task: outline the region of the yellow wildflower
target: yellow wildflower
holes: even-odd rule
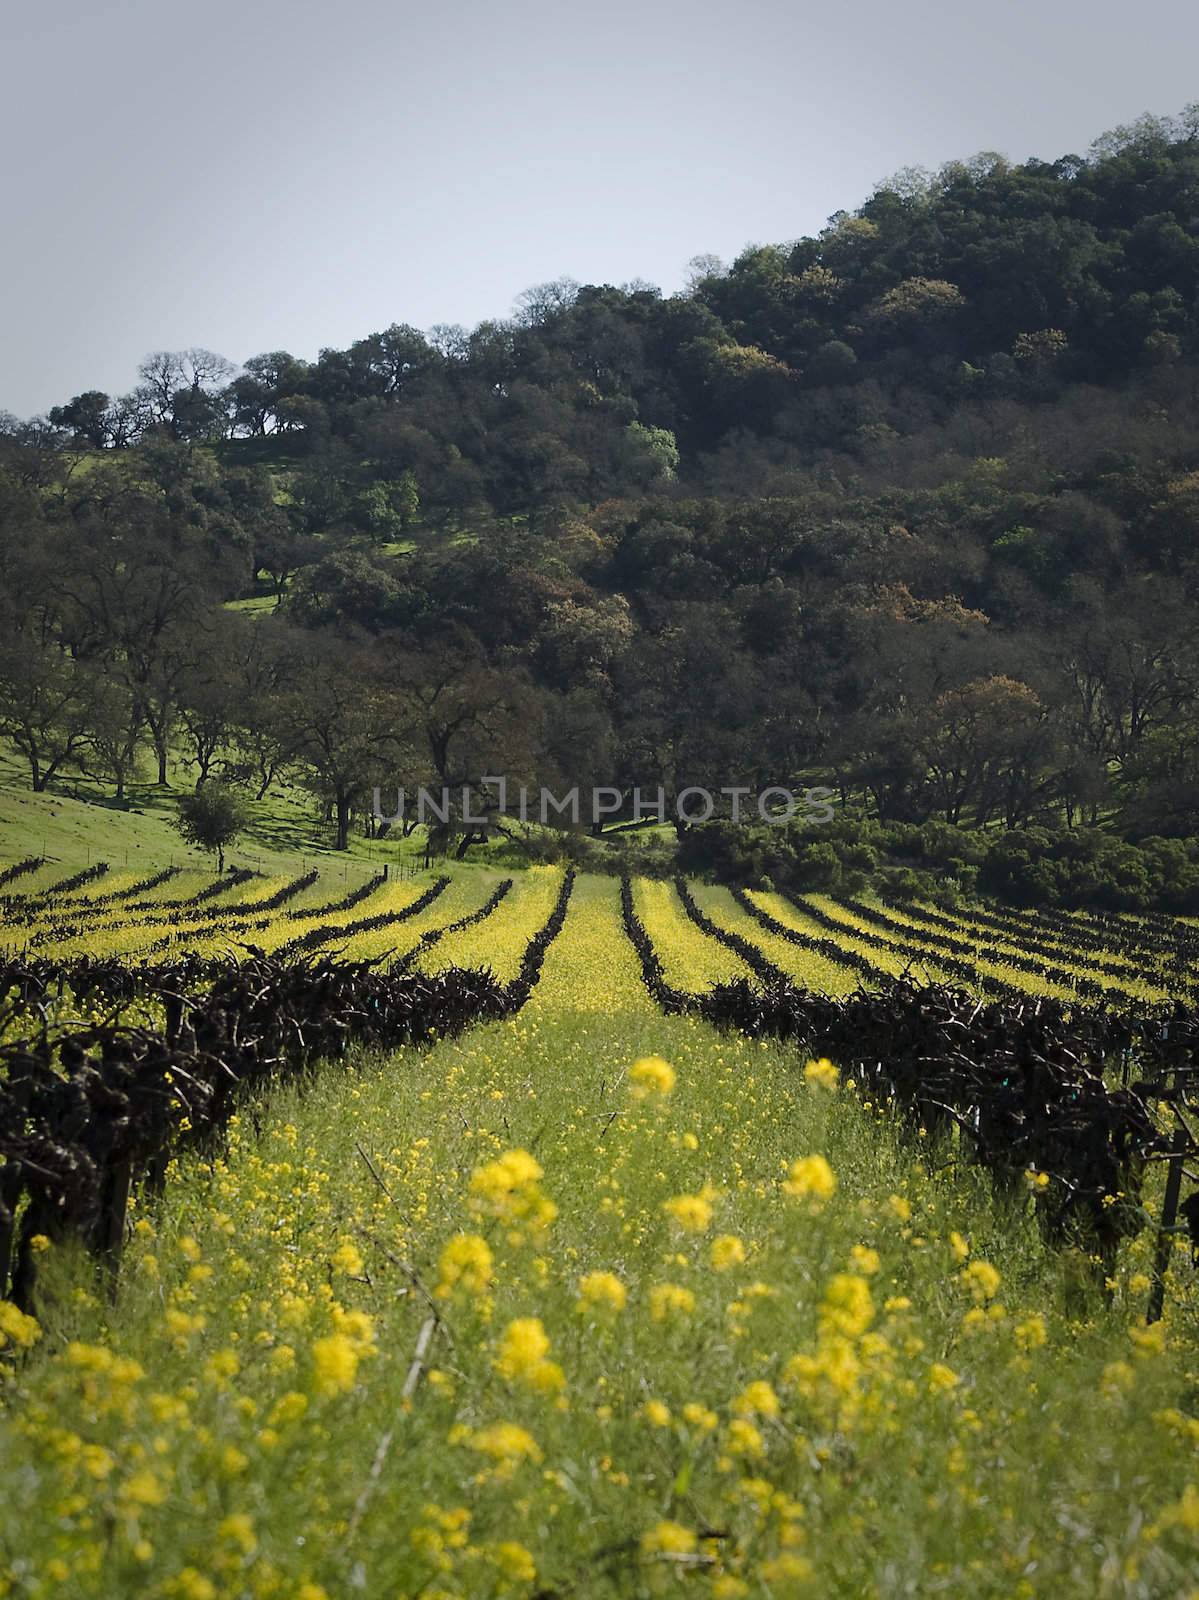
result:
[[[501,1375],[510,1381],[544,1393],[561,1389],[565,1383],[564,1373],[558,1363],[546,1360],[551,1344],[540,1319],[531,1317],[512,1320],[505,1330],[494,1366]]]
[[[217,1591],[213,1583],[194,1567],[185,1566],[167,1586],[167,1592],[180,1600],[216,1600]]]
[[[42,1330],[36,1319],[23,1313],[12,1303],[0,1300],[0,1349],[4,1349],[9,1343],[18,1348],[30,1348],[41,1338]]]
[[[649,1304],[651,1317],[654,1322],[662,1322],[672,1318],[689,1316],[695,1309],[695,1295],[687,1288],[671,1283],[663,1283],[652,1286],[649,1292]]]
[[[1199,1533],[1199,1490],[1192,1484],[1186,1484],[1179,1500],[1165,1507],[1155,1521],[1146,1531],[1146,1539],[1157,1539],[1163,1531],[1178,1527],[1190,1534]]]
[[[837,1179],[826,1158],[818,1153],[796,1159],[791,1165],[783,1185],[784,1192],[795,1198],[810,1199],[820,1204],[830,1199],[837,1187]]]
[[[502,1156],[475,1169],[469,1187],[472,1207],[478,1212],[527,1225],[536,1232],[548,1227],[557,1215],[557,1206],[539,1189],[544,1170],[530,1153],[522,1149],[506,1151]]]
[[[234,1513],[222,1519],[217,1528],[217,1537],[237,1546],[247,1556],[252,1555],[257,1548],[258,1543],[252,1519],[246,1513]]]
[[[1013,1329],[1013,1336],[1020,1349],[1027,1350],[1043,1347],[1048,1342],[1048,1333],[1044,1317],[1039,1314],[1032,1314],[1016,1324]]]
[[[853,1271],[868,1277],[877,1274],[881,1265],[881,1259],[877,1251],[869,1247],[856,1243],[850,1250],[850,1263]]]
[[[819,1313],[822,1334],[837,1333],[849,1338],[859,1337],[870,1326],[874,1316],[874,1307],[869,1286],[865,1279],[855,1274],[835,1274],[826,1287]]]
[[[610,1272],[597,1271],[584,1275],[579,1281],[579,1309],[584,1310],[589,1308],[617,1312],[623,1311],[627,1301],[627,1289],[620,1279]]]
[[[780,1406],[778,1397],[770,1382],[763,1380],[756,1380],[747,1385],[732,1403],[732,1410],[737,1416],[748,1417],[756,1416],[770,1418],[779,1416]]]
[[[1148,1357],[1161,1354],[1167,1345],[1167,1336],[1164,1323],[1160,1321],[1146,1326],[1131,1326],[1128,1331],[1130,1340],[1138,1357]]]
[[[818,1060],[809,1061],[805,1067],[804,1074],[806,1082],[813,1087],[826,1090],[835,1090],[839,1082],[839,1072],[833,1063],[825,1057]]]
[[[721,1272],[744,1263],[746,1256],[745,1247],[741,1240],[733,1235],[721,1235],[714,1240],[710,1248],[709,1259],[714,1270]]]
[[[1110,1399],[1129,1393],[1136,1386],[1136,1375],[1132,1366],[1124,1361],[1117,1360],[1107,1364],[1104,1369],[1101,1382],[1102,1390]]]
[[[681,1555],[694,1553],[699,1545],[695,1534],[677,1522],[664,1520],[642,1534],[640,1542],[641,1552],[646,1555]]]
[[[121,1487],[120,1492],[121,1499],[131,1504],[146,1507],[154,1507],[164,1504],[168,1498],[168,1489],[161,1479],[151,1471],[142,1469],[132,1474]]]
[[[765,1454],[765,1446],[762,1436],[757,1427],[744,1418],[735,1418],[728,1424],[727,1447],[731,1454],[758,1458]]]
[[[333,1395],[350,1391],[354,1388],[359,1362],[359,1351],[353,1340],[340,1332],[314,1342],[312,1349],[317,1391],[323,1395]]]
[[[440,1281],[437,1292],[443,1299],[459,1288],[471,1295],[483,1295],[492,1282],[493,1264],[492,1252],[485,1239],[479,1235],[460,1232],[454,1235],[442,1249],[439,1259]]]
[[[711,1587],[711,1594],[714,1600],[741,1600],[750,1593],[748,1585],[741,1579],[732,1574],[725,1573],[716,1577]]]
[[[769,1585],[776,1586],[787,1584],[807,1584],[812,1579],[814,1571],[811,1561],[790,1551],[784,1551],[777,1556],[762,1563],[759,1569],[759,1574],[763,1581]]]
[[[701,1233],[706,1232],[711,1223],[713,1211],[710,1203],[702,1195],[688,1195],[684,1194],[663,1202],[662,1209],[683,1232]]]
[[[90,1476],[100,1481],[107,1479],[111,1475],[116,1461],[110,1451],[99,1445],[90,1444],[84,1446],[81,1453],[82,1464]]]
[[[515,1541],[502,1541],[491,1549],[491,1558],[505,1580],[515,1584],[532,1584],[536,1578],[536,1564],[529,1550],[523,1545]]]
[[[288,1391],[276,1401],[269,1414],[269,1422],[273,1427],[299,1420],[308,1409],[308,1397],[297,1391]]]
[[[335,1268],[349,1276],[360,1276],[363,1271],[364,1262],[360,1250],[351,1239],[343,1239],[331,1257],[332,1264]]]
[[[472,1449],[503,1463],[515,1463],[526,1459],[538,1464],[543,1458],[542,1453],[533,1437],[522,1427],[514,1423],[500,1422],[471,1433],[467,1441]]]
[[[674,1068],[660,1056],[652,1055],[635,1060],[629,1072],[629,1080],[632,1092],[636,1098],[646,1098],[653,1095],[666,1096],[673,1091],[676,1081]]]
[[[1001,1276],[994,1266],[982,1259],[976,1259],[967,1266],[959,1276],[960,1280],[969,1291],[976,1303],[985,1304],[993,1300],[1000,1286]]]

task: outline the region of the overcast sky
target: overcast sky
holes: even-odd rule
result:
[[[996,149],[1016,159],[1083,152],[1096,135],[1147,110],[1171,114],[1199,96],[1199,7],[1187,0],[987,0],[738,1],[606,0],[601,4],[463,0],[204,0],[63,0],[41,5],[0,2],[0,150],[5,171],[0,269],[0,408],[28,416],[89,387],[126,391],[145,352],[200,344],[236,360],[281,347],[308,358],[397,321],[421,327],[507,315],[522,288],[563,274],[598,283],[643,278],[675,290],[697,252],[733,257],[746,243],[784,240],[818,230],[835,209],[856,207],[888,172]]]

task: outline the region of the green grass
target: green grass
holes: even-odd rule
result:
[[[0,1577],[14,1596],[284,1596],[713,1595],[1175,1596],[1186,1592],[1195,1571],[1195,1503],[1179,1499],[1193,1467],[1194,1324],[1175,1312],[1164,1348],[1138,1348],[1144,1250],[1123,1264],[1110,1304],[1081,1289],[1070,1263],[1043,1250],[1022,1201],[1001,1207],[978,1172],[901,1141],[889,1121],[845,1092],[807,1085],[795,1053],[638,1010],[579,1012],[564,1006],[477,1031],[461,1041],[336,1069],[273,1097],[261,1134],[243,1117],[221,1159],[179,1163],[160,1209],[139,1217],[114,1305],[69,1252],[46,1255],[42,1338],[2,1384]],[[451,1286],[443,1252],[460,1233],[486,1240],[488,1280]],[[790,1164],[818,1152],[837,1178],[828,1199],[786,1192]],[[654,1051],[678,1072],[673,1092],[636,1098],[629,1068]],[[523,1148],[544,1171],[529,1185],[491,1184],[486,1164]],[[579,1303],[581,1279],[612,1273],[628,1297],[618,1308]],[[684,1230],[663,1207],[678,1196],[700,1197]]]
[[[257,593],[246,597],[226,602],[226,609],[254,617],[274,614],[277,609],[277,597],[272,593]]]
[[[185,845],[175,827],[178,795],[192,790],[195,775],[182,761],[172,762],[168,787],[152,782],[149,764],[143,761],[138,781],[128,784],[126,805],[114,802],[111,783],[73,774],[54,780],[49,793],[35,795],[29,787],[27,767],[0,741],[0,868],[31,855],[45,856],[54,864],[73,869],[105,860],[113,867],[152,870],[171,864],[206,866],[212,858]],[[412,868],[424,862],[425,828],[419,827],[405,839],[398,831],[373,841],[354,829],[346,852],[333,850],[334,826],[324,821],[314,795],[292,783],[281,779],[262,801],[249,801],[250,826],[227,853],[227,862],[271,873],[301,871],[315,863],[324,871],[342,871],[351,879],[386,863]],[[521,871],[530,859],[521,845],[498,834],[484,846],[473,846],[464,861],[452,863],[455,871],[482,866],[506,872]],[[642,823],[638,831],[673,838],[673,830]],[[606,843],[613,846],[617,830],[609,830]],[[251,602],[232,602],[249,610]]]
[[[178,794],[192,789],[192,774],[179,764],[172,768],[170,785],[164,789],[146,779],[129,785],[126,806],[115,804],[110,786],[89,778],[69,776],[53,783],[51,792],[36,795],[29,787],[26,767],[0,745],[0,868],[34,854],[65,870],[107,861],[112,867],[151,871],[173,863],[205,867],[216,859],[185,845],[175,826]],[[347,852],[333,850],[333,826],[323,820],[313,795],[291,784],[278,784],[263,802],[250,801],[250,826],[227,852],[227,864],[247,866],[265,873],[298,873],[313,865],[355,881],[385,863],[410,867],[424,862],[424,829],[402,839],[397,832],[385,839],[371,840],[354,831]],[[472,850],[470,861],[458,864],[460,869],[497,858],[516,865],[514,854],[499,838],[483,850]]]

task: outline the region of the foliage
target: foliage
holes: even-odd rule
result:
[[[1149,838],[1134,845],[1095,828],[1032,828],[992,833],[933,822],[914,824],[842,820],[817,832],[794,825],[742,827],[725,820],[691,829],[679,846],[678,859],[683,869],[741,886],[775,886],[801,892],[820,890],[853,895],[869,884],[888,899],[922,899],[953,903],[975,890],[1021,905],[1187,913],[1199,910],[1199,839]]]
[[[1035,828],[1004,835],[990,847],[979,873],[979,888],[1020,903],[1054,906],[1093,906],[1111,910],[1199,912],[1199,839],[1184,840],[1148,839],[1135,846],[1093,829],[1056,832]]]
[[[1199,157],[1194,114],[1119,128],[1085,155],[1014,164],[993,155],[896,176],[813,238],[748,248],[728,267],[701,259],[686,293],[560,282],[530,290],[512,320],[426,334],[399,322],[306,362],[279,350],[251,356],[239,370],[205,349],[151,353],[128,397],[84,391],[42,418],[0,426],[0,731],[38,792],[59,793],[67,776],[99,775],[127,799],[145,757],[164,790],[181,755],[198,778],[235,777],[261,796],[297,779],[317,796],[339,850],[374,829],[367,802],[375,783],[446,781],[480,799],[484,779],[614,786],[628,822],[638,793],[827,782],[850,810],[885,824],[1110,833],[1143,851],[1097,873],[994,868],[990,880],[1074,903],[1142,904],[1177,862],[1173,905],[1189,905],[1189,840],[1199,836],[1199,632],[1197,628],[1199,261],[1192,230]],[[854,891],[869,879],[896,893],[931,892],[938,874],[968,890],[971,868],[881,845],[878,864],[836,839],[770,845],[756,835],[735,876]],[[465,854],[481,840],[458,805],[450,836]]]
[[[218,871],[224,872],[224,851],[243,830],[247,821],[247,812],[243,798],[237,790],[223,783],[211,782],[180,798],[178,824],[180,833],[187,842],[218,854]]]

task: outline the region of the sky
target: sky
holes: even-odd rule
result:
[[[997,150],[1016,160],[1084,152],[1097,135],[1146,111],[1170,115],[1199,97],[1199,8],[1188,0],[986,0],[738,0],[613,0],[583,5],[546,0],[424,0],[204,0],[62,0],[38,6],[0,0],[0,217],[0,409],[28,417],[89,388],[126,392],[146,352],[202,346],[236,360],[278,348],[309,359],[398,321],[422,328],[508,316],[522,289],[564,275],[585,282],[653,281],[669,293],[684,285],[690,258],[816,233],[835,210],[856,208],[888,173]]]

